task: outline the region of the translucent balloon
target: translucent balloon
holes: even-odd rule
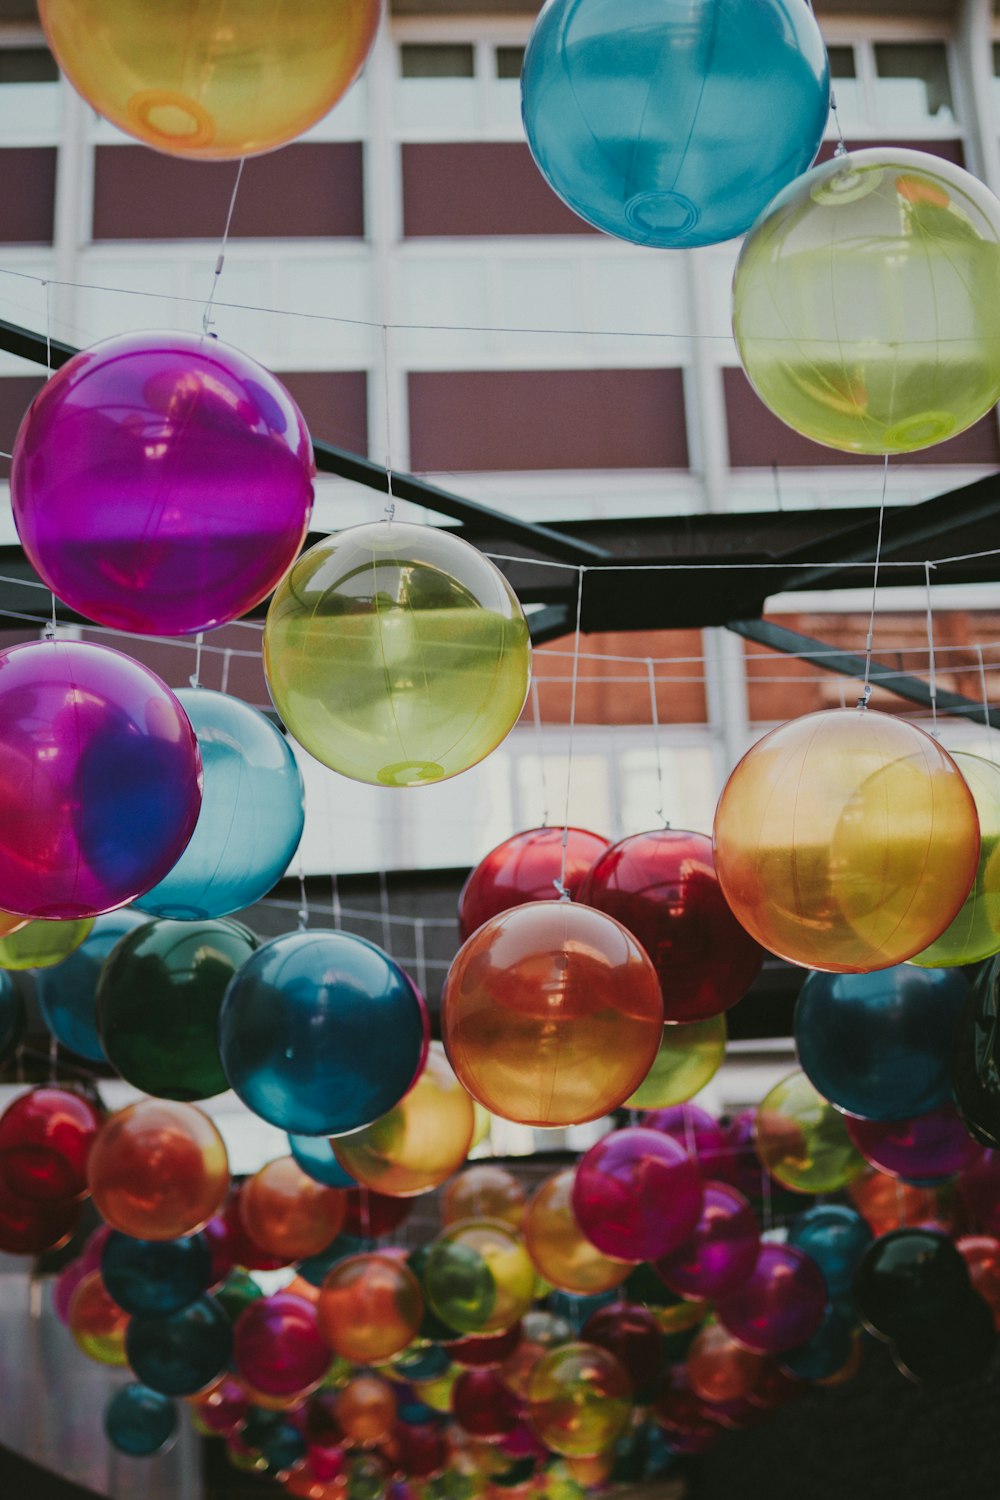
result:
[[[268,1253],[295,1261],[318,1254],[338,1235],[344,1224],[346,1205],[343,1193],[314,1182],[289,1155],[267,1163],[245,1182],[240,1195],[239,1208],[244,1226],[255,1243]]]
[[[40,969],[59,964],[78,948],[91,932],[94,924],[94,918],[86,918],[75,921],[20,920],[0,938],[0,969],[9,970]]]
[[[551,1451],[568,1456],[587,1457],[608,1450],[625,1429],[632,1409],[632,1390],[627,1374],[617,1359],[604,1349],[584,1343],[572,1343],[552,1350],[541,1359],[532,1374],[528,1391],[528,1420],[540,1439]]]
[[[664,1336],[652,1312],[644,1307],[620,1301],[596,1311],[584,1323],[580,1338],[586,1343],[604,1348],[618,1359],[628,1376],[636,1396],[640,1400],[652,1391],[661,1373],[664,1354]]]
[[[790,961],[812,968],[841,972],[865,972],[905,961],[932,943],[952,921],[969,893],[979,862],[979,824],[972,796],[954,761],[929,735],[909,722],[868,710],[843,709],[811,714],[782,725],[759,740],[735,768],[721,796],[715,818],[716,868],[727,899],[742,924],[767,948]]]
[[[830,1306],[820,1327],[808,1340],[795,1349],[785,1352],[781,1357],[782,1367],[799,1379],[815,1382],[829,1378],[844,1370],[851,1360],[854,1346],[857,1321],[852,1311],[850,1315],[836,1307]]]
[[[801,1067],[822,1096],[847,1113],[875,1120],[898,1119],[932,1110],[951,1098],[950,1060],[958,1021],[969,994],[968,984],[959,973],[901,965],[870,974],[809,974],[796,1003],[794,1026],[796,1047]]]
[[[975,801],[981,832],[981,849],[979,867],[970,893],[955,919],[940,937],[926,949],[914,956],[909,962],[924,967],[936,968],[974,963],[1000,952],[1000,766],[979,756],[960,752],[951,753],[968,785]]]
[[[92,1268],[88,1267],[81,1255],[66,1263],[56,1276],[52,1284],[52,1305],[58,1319],[64,1326],[68,1327],[69,1315],[69,1308],[72,1297],[83,1278],[90,1273]]]
[[[992,1311],[995,1324],[1000,1328],[1000,1241],[989,1235],[966,1235],[957,1240],[956,1246],[966,1263],[972,1289],[985,1301]]]
[[[858,1313],[869,1330],[884,1339],[895,1339],[921,1324],[939,1319],[943,1327],[969,1294],[969,1275],[961,1254],[945,1235],[919,1228],[895,1229],[875,1240],[862,1259],[855,1278],[854,1295]]]
[[[846,1205],[822,1204],[811,1208],[795,1218],[789,1227],[788,1243],[810,1255],[822,1272],[831,1299],[850,1299],[856,1267],[872,1242],[872,1230],[856,1210]]]
[[[759,1105],[756,1124],[756,1144],[759,1157],[767,1171],[782,1185],[796,1192],[817,1193],[837,1191],[865,1171],[865,1162],[851,1141],[844,1118],[818,1093],[804,1073],[794,1072],[776,1084]]]
[[[471,1145],[474,1121],[472,1100],[455,1076],[441,1048],[432,1045],[425,1066],[415,1084],[389,1112],[365,1128],[334,1142],[333,1149],[338,1161],[358,1183],[390,1196],[414,1196],[430,1191],[448,1179],[464,1163]]]
[[[520,1413],[520,1403],[499,1379],[495,1371],[488,1369],[468,1369],[461,1374],[455,1384],[452,1395],[452,1412],[464,1431],[475,1437],[498,1438],[511,1432],[517,1424]]]
[[[29,1199],[41,1201],[79,1199],[87,1194],[87,1159],[101,1121],[101,1113],[96,1105],[79,1093],[63,1088],[41,1086],[22,1094],[6,1107],[0,1119],[0,1175],[13,1193]]]
[[[226,1147],[214,1123],[194,1106],[183,1103],[144,1099],[113,1114],[104,1123],[91,1150],[88,1172],[95,1205],[109,1225],[137,1239],[170,1240],[195,1232],[220,1209],[230,1185]]]
[[[526,1397],[531,1373],[543,1354],[549,1349],[573,1341],[574,1330],[567,1320],[547,1311],[532,1309],[525,1314],[520,1325],[520,1337],[514,1350],[505,1358],[498,1371],[501,1381],[523,1401]]]
[[[576,899],[580,885],[591,866],[609,846],[609,840],[600,835],[573,827],[567,829],[543,827],[517,833],[490,851],[470,873],[459,896],[458,916],[460,936],[463,942],[484,923],[514,906],[537,901],[559,899],[558,882],[564,885],[571,898]],[[565,868],[563,845],[564,830],[566,835]]]
[[[522,76],[522,110],[529,146],[547,182],[573,210],[597,228],[639,244],[671,248],[716,244],[742,234],[780,189],[808,167],[817,153],[829,111],[829,72],[822,37],[809,9],[795,0],[769,0],[764,6],[729,0],[722,6],[651,0],[551,0],[539,16],[526,53]],[[754,119],[753,143],[740,122]]]
[[[715,1403],[731,1401],[748,1396],[758,1381],[767,1356],[743,1345],[719,1323],[710,1323],[700,1331],[693,1342],[686,1358],[686,1371],[691,1390],[704,1401]]]
[[[203,1296],[171,1314],[139,1314],[132,1318],[126,1333],[125,1345],[128,1361],[139,1380],[161,1394],[174,1396],[194,1394],[212,1384],[227,1368],[233,1348],[232,1328],[222,1308],[212,1297]]]
[[[494,1114],[526,1124],[553,1126],[585,1122],[606,1114],[631,1094],[651,1068],[662,1036],[662,999],[654,968],[637,941],[612,917],[569,902],[539,902],[516,907],[485,924],[461,947],[449,971],[442,997],[441,1022],[443,1040],[456,1074],[469,1092]]]
[[[681,1247],[693,1231],[701,1213],[703,1194],[701,1174],[694,1159],[670,1135],[634,1126],[607,1134],[586,1152],[578,1165],[572,1191],[572,1210],[584,1234],[605,1256],[635,1262],[655,1259]]]
[[[739,1287],[716,1301],[715,1310],[719,1323],[744,1346],[762,1354],[779,1353],[796,1348],[813,1336],[822,1324],[827,1303],[827,1292],[822,1274],[815,1262],[804,1252],[788,1245],[766,1243],[761,1245],[756,1264],[749,1277]]]
[[[311,514],[313,463],[310,439],[299,410],[279,381],[249,357],[200,333],[146,332],[116,336],[76,355],[47,382],[26,413],[15,442],[11,479],[12,507],[21,542],[38,575],[66,603],[97,623],[135,633],[181,635],[212,628],[242,615],[268,595],[300,550]]]
[[[441,1201],[442,1224],[449,1225],[470,1218],[501,1219],[516,1229],[522,1224],[526,1203],[526,1194],[517,1179],[506,1169],[493,1164],[482,1163],[470,1166],[445,1186]]]
[[[29,1199],[12,1192],[0,1176],[0,1251],[16,1255],[35,1255],[57,1249],[66,1244],[77,1227],[80,1218],[81,1206],[78,1201],[64,1199],[45,1201]]]
[[[216,12],[190,0],[175,0],[152,16],[139,0],[87,0],[80,6],[64,0],[41,0],[40,13],[52,51],[74,87],[100,115],[145,144],[172,155],[205,159],[236,159],[272,150],[302,134],[337,103],[361,70],[377,29],[380,13],[379,0],[310,0],[304,4],[281,0],[263,13],[249,0],[227,9],[225,26],[218,26]]]
[[[375,1252],[348,1257],[335,1265],[324,1280],[318,1305],[319,1327],[326,1342],[335,1354],[360,1364],[380,1363],[407,1347],[418,1331],[424,1314],[424,1301],[420,1285],[412,1271],[402,1262],[386,1253]]]
[[[633,835],[610,848],[595,862],[581,886],[580,900],[615,917],[639,940],[656,968],[663,994],[666,1022],[700,1021],[726,1011],[746,993],[761,968],[763,952],[732,914],[716,878],[711,840],[699,833],[666,829]]]
[[[688,1239],[672,1253],[655,1261],[655,1270],[669,1288],[682,1297],[714,1300],[741,1285],[754,1269],[759,1247],[759,1233],[756,1218],[749,1203],[737,1189],[722,1183],[706,1181],[700,1217]]]
[[[286,1396],[308,1392],[321,1383],[331,1364],[330,1351],[318,1325],[316,1308],[307,1300],[284,1292],[254,1301],[239,1315],[234,1330],[234,1358],[237,1371],[254,1390],[268,1396]]]
[[[75,1342],[82,1352],[97,1363],[118,1366],[126,1365],[125,1339],[131,1316],[113,1300],[105,1287],[100,1271],[90,1271],[80,1282],[69,1301],[68,1326]]]
[[[366,1445],[379,1444],[390,1437],[396,1424],[397,1410],[397,1399],[392,1386],[388,1381],[373,1374],[360,1374],[349,1380],[338,1395],[335,1408],[337,1420],[345,1438],[351,1442]]]
[[[787,424],[810,439],[844,451],[869,454],[907,453],[930,447],[968,428],[1000,398],[1000,311],[995,294],[996,263],[1000,238],[1000,203],[978,179],[939,156],[881,146],[832,158],[785,188],[745,240],[733,280],[733,328],[744,368],[762,401]]]
[[[492,1368],[500,1365],[516,1350],[523,1332],[519,1321],[504,1331],[483,1336],[467,1336],[436,1346],[459,1366],[470,1368]]]
[[[728,1028],[723,1014],[705,1020],[665,1025],[657,1055],[648,1074],[625,1103],[625,1107],[637,1110],[654,1110],[681,1103],[692,1098],[714,1077],[724,1059]]]
[[[174,1312],[192,1303],[207,1289],[212,1279],[212,1258],[208,1242],[198,1235],[167,1241],[137,1240],[113,1230],[105,1243],[101,1263],[101,1273],[108,1292],[120,1306],[132,1314],[145,1313],[162,1314]]]
[[[535,1290],[535,1269],[521,1238],[510,1226],[499,1221],[468,1220],[444,1230],[431,1244],[423,1273],[424,1289],[432,1310],[449,1326],[462,1333],[483,1334],[505,1330],[518,1321],[531,1305]]]
[[[955,1205],[946,1202],[945,1190],[918,1185],[872,1170],[851,1182],[848,1187],[849,1198],[875,1236],[881,1236],[893,1230],[914,1225],[951,1225]]]
[[[554,1175],[541,1184],[529,1202],[523,1225],[525,1245],[538,1274],[553,1286],[570,1293],[587,1295],[609,1291],[622,1284],[630,1269],[629,1264],[605,1255],[583,1234],[573,1208],[574,1170],[568,1169]]]
[[[201,765],[193,730],[174,694],[147,668],[110,648],[77,641],[51,640],[12,647],[0,654],[0,754],[8,771],[0,784],[0,907],[31,917],[77,919],[118,908],[157,882],[176,861],[189,840],[201,805]]]
[[[869,1163],[889,1175],[924,1181],[953,1175],[977,1160],[983,1149],[969,1136],[954,1105],[949,1103],[923,1115],[905,1120],[873,1121],[850,1118],[846,1120],[847,1131],[854,1145]]]
[[[89,932],[70,955],[55,967],[45,969],[35,976],[36,995],[44,1022],[59,1044],[89,1061],[102,1062],[106,1059],[98,1028],[96,1009],[96,991],[104,964],[121,939],[148,922],[148,918],[130,909],[122,909],[104,914],[91,920]]]
[[[119,1452],[131,1457],[145,1457],[164,1451],[175,1438],[178,1423],[177,1410],[172,1400],[138,1383],[132,1383],[116,1391],[107,1404],[104,1415],[104,1430],[109,1442]]]
[[[264,627],[264,664],[272,699],[292,735],[319,761],[344,775],[377,785],[406,786],[436,782],[470,768],[495,749],[518,720],[527,692],[530,669],[529,631],[516,595],[496,566],[459,537],[433,527],[383,522],[348,529],[317,544],[299,558],[276,591]]]
[[[408,1201],[383,1195],[371,1190],[353,1187],[345,1192],[347,1208],[344,1229],[346,1234],[362,1236],[366,1239],[373,1240],[390,1234],[404,1223],[410,1214],[412,1206]]]
[[[242,1384],[228,1376],[224,1377],[205,1393],[190,1398],[196,1420],[206,1431],[206,1435],[230,1436],[242,1426],[247,1413],[248,1401]]]
[[[240,1207],[244,1185],[239,1185],[233,1190],[226,1203],[221,1218],[221,1229],[217,1219],[213,1218],[205,1227],[203,1232],[210,1235],[218,1234],[220,1242],[216,1250],[224,1252],[230,1266],[238,1266],[246,1270],[274,1270],[289,1264],[288,1256],[271,1254],[256,1244],[246,1229]]]
[[[292,1156],[303,1172],[325,1186],[343,1188],[354,1186],[354,1180],[341,1165],[334,1154],[332,1138],[323,1136],[315,1137],[300,1135],[289,1135],[289,1143]]]
[[[309,1135],[337,1134],[367,1125],[392,1108],[410,1086],[424,1045],[422,1012],[410,980],[386,953],[365,939],[343,932],[313,930],[286,934],[263,945],[243,967],[227,990],[220,1017],[220,1052],[228,1082],[251,1110],[282,1130]]]

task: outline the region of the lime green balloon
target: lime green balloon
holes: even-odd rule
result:
[[[803,1072],[797,1070],[774,1086],[758,1107],[755,1129],[755,1144],[762,1164],[777,1181],[791,1190],[806,1193],[836,1192],[865,1171],[868,1165],[851,1141],[842,1115],[820,1095]]]
[[[778,195],[747,236],[737,264],[733,288],[733,328],[744,369],[762,401],[791,428],[820,443],[855,454],[911,453],[955,436],[982,417],[1000,399],[1000,202],[982,183],[957,166],[925,153],[888,147],[853,152],[814,167]]]
[[[978,756],[961,752],[953,752],[953,758],[972,792],[980,822],[981,848],[979,867],[970,893],[958,914],[937,940],[909,961],[915,965],[928,968],[956,966],[976,962],[1000,952],[1000,766]]]
[[[665,1108],[689,1100],[709,1082],[719,1069],[725,1054],[727,1031],[725,1016],[720,1014],[703,1020],[665,1025],[658,1053],[650,1071],[638,1088],[625,1102],[627,1108],[642,1110]]]
[[[435,527],[384,522],[348,529],[317,544],[301,556],[275,592],[264,629],[264,665],[273,701],[290,733],[317,760],[346,776],[376,785],[407,786],[432,783],[455,775],[482,760],[503,740],[520,716],[530,680],[530,646],[527,623],[516,596],[499,570],[465,541]]]
[[[0,939],[0,968],[15,970],[52,967],[61,962],[77,949],[89,935],[94,925],[94,918],[64,921],[33,920]]]

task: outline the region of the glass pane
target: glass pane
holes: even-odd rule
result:
[[[875,52],[879,117],[881,126],[906,125],[934,120],[940,123],[953,123],[954,116],[945,45],[941,43],[876,44]]]
[[[496,51],[496,69],[497,77],[501,79],[520,79],[525,49],[520,46],[497,46]]]
[[[1000,43],[993,43],[993,72],[995,77],[1000,79]]]
[[[401,48],[401,74],[403,78],[472,78],[474,74],[474,47],[470,44],[403,44]]]
[[[856,75],[854,49],[850,46],[835,46],[828,48],[828,53],[831,75],[834,80],[845,79],[854,79]]]
[[[0,48],[0,85],[54,82],[58,80],[59,75],[57,66],[48,49],[43,47],[27,47],[23,48]]]

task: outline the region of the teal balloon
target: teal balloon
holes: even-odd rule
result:
[[[79,947],[58,965],[36,971],[35,980],[37,1001],[47,1028],[60,1045],[90,1061],[101,1062],[107,1061],[96,1020],[96,991],[103,965],[119,941],[149,921],[149,917],[127,908],[98,916],[89,935]]]
[[[164,1450],[175,1436],[178,1424],[178,1416],[175,1401],[141,1384],[132,1383],[118,1390],[107,1404],[104,1416],[104,1429],[109,1442],[118,1452],[131,1457],[151,1456]]]
[[[142,1314],[133,1316],[126,1330],[125,1350],[128,1362],[140,1381],[155,1391],[168,1396],[193,1395],[211,1384],[228,1366],[232,1352],[232,1327],[224,1310],[213,1297],[203,1296],[179,1311],[166,1315]]]
[[[355,1179],[343,1168],[334,1153],[330,1137],[289,1135],[289,1143],[292,1156],[306,1175],[326,1186],[348,1188],[357,1186]]]
[[[151,1241],[132,1238],[113,1229],[102,1248],[101,1271],[106,1289],[114,1301],[131,1314],[151,1313],[160,1314],[175,1312],[193,1302],[206,1290],[212,1279],[212,1257],[207,1241],[197,1235],[165,1241]]]
[[[378,1248],[376,1241],[347,1234],[340,1234],[325,1249],[301,1261],[298,1267],[298,1274],[313,1286],[319,1289],[332,1268],[342,1260],[360,1254],[368,1253]]]
[[[788,1233],[788,1243],[808,1254],[822,1271],[831,1300],[838,1301],[851,1297],[856,1270],[874,1238],[871,1228],[857,1211],[845,1205],[827,1204],[813,1207],[798,1215],[791,1223]]]
[[[845,1312],[831,1305],[827,1310],[821,1327],[807,1342],[779,1356],[783,1368],[800,1379],[810,1381],[826,1379],[844,1368],[852,1354],[856,1327],[854,1320]]]
[[[27,1022],[27,1012],[22,990],[14,975],[6,970],[0,970],[0,1066],[15,1054],[25,1034]]]

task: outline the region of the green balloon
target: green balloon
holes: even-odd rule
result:
[[[94,926],[93,917],[77,920],[33,920],[0,938],[0,969],[21,970],[52,967],[64,960],[82,944]]]
[[[260,943],[244,925],[228,919],[181,921],[159,918],[133,930],[117,944],[102,969],[96,996],[97,1027],[108,1059],[126,1081],[156,1097],[187,1102],[213,1097],[229,1088],[218,1053],[218,1016],[228,983]]]
[[[231,1323],[234,1323],[247,1306],[263,1297],[263,1291],[247,1272],[240,1268],[233,1268],[219,1288],[213,1292],[214,1298],[222,1307]]]
[[[1000,766],[979,756],[961,752],[951,753],[973,795],[980,823],[981,847],[979,867],[971,890],[958,914],[935,942],[912,958],[909,962],[920,967],[951,967],[980,961],[1000,952]]]

